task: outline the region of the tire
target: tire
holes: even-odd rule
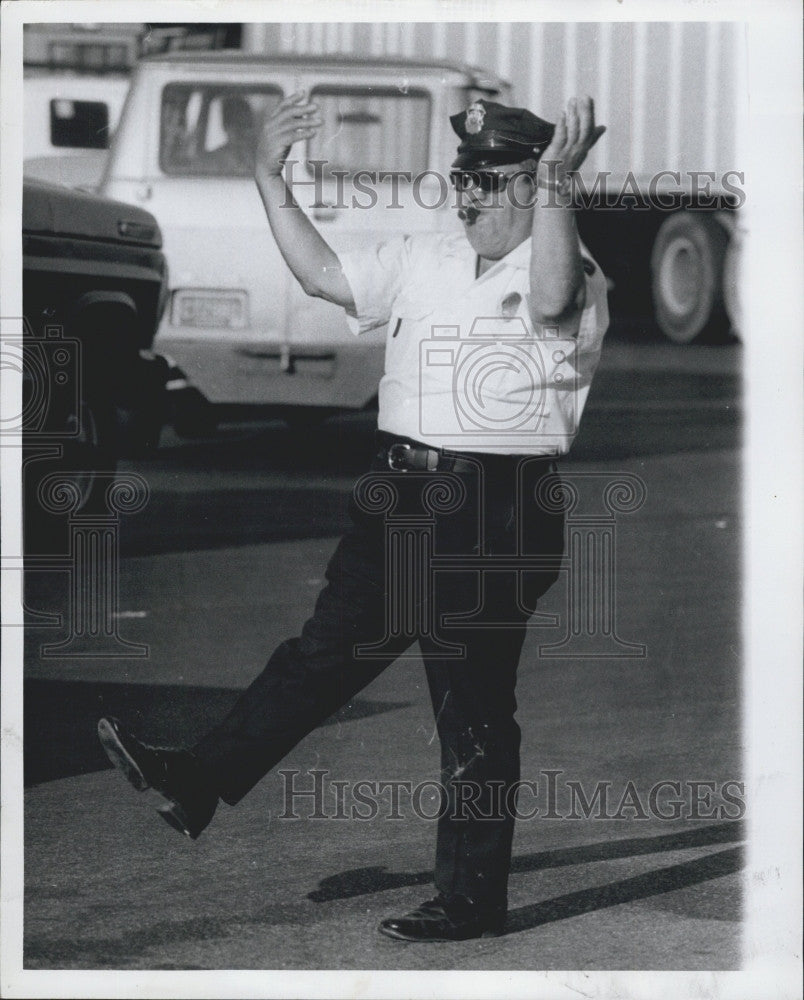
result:
[[[75,439],[65,442],[61,468],[77,485],[80,498],[79,510],[95,510],[102,504],[110,476],[117,470],[117,432],[114,409],[109,403],[97,397],[81,400],[79,414],[71,418],[78,434]]]
[[[734,237],[729,241],[724,264],[724,276],[723,280],[725,309],[730,322],[732,335],[744,341],[745,332],[740,290],[742,286],[741,280],[742,258],[742,247],[739,239]]]
[[[193,386],[167,395],[167,403],[170,413],[168,419],[180,437],[187,439],[210,437],[216,433],[218,425],[218,414],[215,407]]]
[[[40,496],[40,488],[48,476],[57,475],[69,483],[78,499],[70,514],[106,513],[106,491],[117,468],[117,457],[115,416],[113,407],[99,396],[80,400],[78,411],[65,414],[63,425],[64,436],[57,440],[60,455],[37,458],[36,447],[23,449],[24,518],[24,550],[27,555],[59,554],[67,542],[67,514],[58,514],[46,509]]]
[[[165,359],[158,356],[147,362],[138,359],[133,363],[138,367],[127,392],[114,408],[120,455],[124,457],[139,458],[151,456],[157,451],[163,426],[168,420],[168,393],[166,387],[168,375],[168,365]]]
[[[706,331],[707,335],[716,338],[729,328],[723,302],[723,272],[728,236],[720,225],[709,215],[692,211],[682,211],[669,217],[659,229],[651,253],[651,281],[655,319],[662,333],[672,341],[679,344],[689,343]]]

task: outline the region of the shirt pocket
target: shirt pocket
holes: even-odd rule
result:
[[[402,295],[394,303],[388,329],[386,360],[386,369],[402,364],[406,365],[417,364],[420,354],[420,342],[431,339],[433,322],[435,317],[435,305],[421,298]]]
[[[396,298],[393,304],[391,314],[391,334],[393,335],[399,321],[406,322],[420,322],[435,311],[438,303],[433,299],[420,293],[405,291]]]

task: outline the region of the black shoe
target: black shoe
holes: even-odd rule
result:
[[[111,762],[123,773],[136,790],[141,791],[151,788],[166,801],[158,810],[159,814],[173,827],[192,839],[196,839],[211,821],[218,803],[218,796],[211,788],[197,759],[189,751],[156,748],[144,744],[123,730],[118,720],[113,718],[102,718],[98,725],[98,734],[103,748]]]
[[[379,926],[380,932],[396,939],[408,941],[454,941],[482,937],[495,937],[503,933],[506,915],[505,906],[490,907],[475,903],[465,897],[459,896],[449,899],[440,894],[435,898],[424,903],[417,909],[402,917],[385,919]]]

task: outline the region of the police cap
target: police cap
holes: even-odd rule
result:
[[[453,169],[474,170],[493,166],[520,162],[532,157],[538,158],[550,143],[556,126],[536,116],[526,109],[509,107],[492,101],[482,99],[472,103],[466,110],[451,116],[450,121],[455,132],[462,141],[458,148],[458,156],[452,165]]]

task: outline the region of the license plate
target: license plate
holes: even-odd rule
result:
[[[171,313],[171,321],[172,325],[211,328],[242,329],[247,325],[247,292],[217,292],[203,293],[178,291],[173,294]]]

